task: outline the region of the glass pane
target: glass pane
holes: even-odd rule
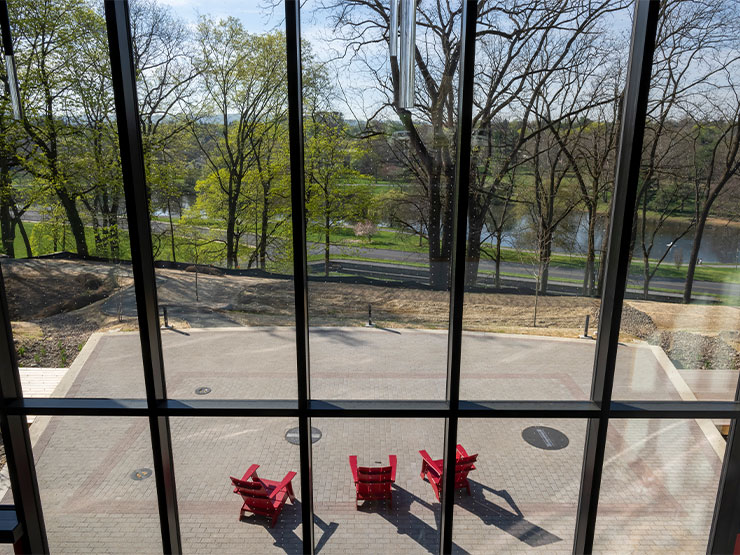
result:
[[[430,484],[423,481],[419,476],[422,460],[419,451],[425,449],[434,460],[442,457],[443,447],[444,421],[439,419],[340,419],[313,418],[314,437],[322,436],[313,446],[313,474],[316,552],[336,553],[349,551],[353,553],[434,553],[439,551],[439,522],[441,507]],[[351,455],[356,457],[359,485],[355,485],[350,459]],[[396,457],[395,482],[391,484],[393,461],[391,455]],[[373,469],[381,469],[380,478],[370,478]],[[376,479],[375,485],[365,487],[365,480]]]
[[[241,418],[190,417],[170,419],[176,478],[183,553],[237,553],[246,550],[256,553],[302,553],[301,494],[299,468],[299,446],[288,441],[294,437],[291,430],[297,428],[297,420],[289,418]],[[296,500],[285,499],[274,525],[270,524],[275,511],[271,510],[269,515],[255,514],[250,509],[262,507],[258,491],[247,501],[249,510],[242,515],[240,510],[247,500],[235,492],[230,477],[254,483],[254,476],[244,477],[251,465],[259,465],[256,475],[269,489],[275,485],[269,481],[280,482],[291,472],[297,473],[291,483]],[[285,493],[279,493],[274,499],[284,499]]]
[[[197,387],[208,387],[220,398],[296,397],[294,329],[294,311],[287,105],[286,48],[280,20],[260,24],[251,11],[236,10],[230,18],[231,4],[203,2],[172,8],[161,2],[132,3],[133,40],[137,55],[138,96],[151,208],[151,228],[157,272],[157,294],[165,327],[162,331],[165,364],[171,397],[192,398]],[[263,387],[265,382],[253,382],[247,373],[259,374],[269,367],[272,388]],[[229,387],[235,383],[246,384],[242,389]]]
[[[39,418],[32,426],[37,475],[49,546],[52,552],[162,553],[161,534],[148,419],[124,417],[70,417]]]
[[[97,376],[94,388],[62,386],[58,395],[143,397],[144,388],[137,335],[127,335],[137,329],[126,215],[103,4],[97,1],[70,4],[54,2],[11,2],[9,10],[24,119],[13,120],[6,87],[0,89],[0,149],[4,153],[0,171],[0,233],[2,241],[2,268],[24,389],[29,396],[50,396],[65,375],[78,374],[82,365],[95,363],[85,355],[97,343],[120,337],[133,355],[128,364],[112,366],[103,364],[92,370]]]
[[[445,394],[446,361],[449,302],[448,290],[454,172],[457,86],[455,54],[460,25],[460,3],[417,5],[415,74],[414,106],[405,110],[397,101],[402,79],[394,73],[401,61],[389,58],[387,25],[391,3],[369,4],[358,2],[324,4],[309,1],[303,4],[308,36],[322,37],[303,50],[305,165],[311,341],[312,396],[329,399],[344,398],[443,399]],[[329,30],[323,26],[327,16],[338,24]]]
[[[551,553],[572,553],[586,426],[585,421],[567,420],[468,419],[459,421],[458,442],[470,456],[478,455],[467,477],[470,493],[462,486],[456,494],[453,540],[455,550],[460,553],[508,553],[536,550]]]
[[[716,442],[708,432],[712,422],[700,420],[610,420],[594,543],[594,553],[636,552],[697,553],[706,551],[721,469],[724,446]]]
[[[738,379],[740,314],[737,309],[738,301],[740,230],[736,223],[738,153],[736,149],[738,112],[737,94],[740,90],[736,6],[730,2],[711,3],[679,2],[661,10],[635,211],[634,238],[627,295],[620,333],[624,342],[647,342],[642,348],[620,347],[614,395],[616,399],[733,400]]]
[[[478,333],[463,334],[462,399],[587,399],[590,393],[595,343],[591,340],[598,321],[601,266],[617,144],[619,99],[623,89],[629,48],[631,2],[591,3],[588,8],[572,3],[514,9],[506,2],[488,8],[478,25],[470,191],[468,216],[464,328]],[[501,28],[514,34],[501,34]]]

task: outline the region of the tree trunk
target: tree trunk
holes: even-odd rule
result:
[[[587,243],[587,254],[584,274],[583,291],[583,296],[591,296],[594,291],[595,247],[595,226],[596,215],[593,206],[588,205],[588,220]]]
[[[56,193],[63,207],[72,232],[75,243],[77,253],[83,256],[88,256],[89,254],[85,236],[85,228],[81,218],[74,199],[70,197],[67,191],[62,188],[57,188]]]
[[[501,249],[502,232],[500,229],[495,232],[496,238],[495,268],[495,286],[498,290],[501,286],[500,277]]]
[[[172,260],[175,264],[177,261],[176,256],[176,252],[174,234],[174,227],[171,210],[170,200],[168,199],[167,203],[169,222],[171,241]]]
[[[441,220],[441,204],[439,178],[439,172],[429,177],[428,183],[429,197],[429,212],[427,224],[428,237],[429,275],[429,283],[432,288],[441,290],[446,289],[447,285],[449,269],[449,257],[445,258],[442,249],[441,241],[442,237]]]
[[[229,269],[233,268],[234,264],[235,251],[234,246],[235,235],[234,231],[235,225],[235,217],[234,210],[230,208],[227,220],[226,239],[226,245],[227,249],[226,256],[227,268]]]
[[[12,195],[11,182],[7,160],[5,157],[0,165],[0,227],[2,238],[3,250],[10,258],[15,258],[14,244],[15,236],[15,223],[11,214]]]
[[[466,285],[475,286],[477,282],[480,258],[481,246],[481,234],[482,230],[476,225],[475,228],[471,225],[468,235],[468,240],[466,262],[465,281]]]
[[[266,270],[266,251],[268,228],[269,223],[268,218],[268,213],[269,207],[268,203],[267,192],[265,192],[260,233],[259,250],[259,266],[261,270]]]
[[[24,243],[26,250],[26,257],[29,258],[33,256],[30,241],[23,224],[20,218],[16,218],[16,222]]]
[[[5,200],[6,195],[2,195],[3,202],[0,205],[0,226],[2,237],[3,251],[11,258],[15,258],[14,242],[15,238],[15,223],[10,213],[10,207]]]
[[[643,296],[644,300],[648,300],[649,292],[650,273],[649,268],[649,259],[648,254],[644,252],[643,255]]]
[[[538,274],[539,278],[538,289],[540,294],[546,294],[548,285],[550,259],[551,255],[552,235],[552,231],[547,231],[539,250],[540,255],[539,258],[539,270]]]
[[[328,215],[325,219],[325,231],[324,254],[325,272],[325,276],[329,277],[330,265],[330,229],[329,227],[330,223]]]
[[[537,315],[538,301],[538,293],[540,285],[540,277],[538,273],[536,280],[535,295],[534,307],[533,322],[533,327],[536,327],[537,325],[536,319]]]
[[[711,206],[711,202],[706,202],[700,214],[695,230],[693,242],[687,270],[685,285],[683,295],[683,303],[690,303],[691,299],[694,278],[702,237]]]
[[[14,242],[15,240],[15,223],[10,215],[9,207],[3,205],[0,209],[0,225],[2,236],[3,251],[11,258],[15,258]]]

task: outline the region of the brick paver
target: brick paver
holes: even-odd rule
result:
[[[317,520],[316,537],[321,553],[436,552],[438,543],[439,505],[430,486],[419,478],[421,448],[441,458],[443,420],[327,419],[313,420],[323,435],[313,448],[314,504]],[[503,553],[535,549],[547,553],[571,552],[585,431],[585,421],[462,420],[458,439],[469,451],[480,454],[477,469],[470,474],[473,495],[458,494],[454,540],[457,553]],[[34,425],[39,433],[34,448],[49,540],[53,552],[155,552],[161,550],[154,478],[131,479],[133,470],[153,467],[149,435],[145,418],[42,417]],[[595,547],[603,552],[705,552],[721,462],[695,421],[611,421]],[[300,475],[294,481],[299,504],[287,505],[276,528],[270,529],[266,519],[252,516],[238,523],[239,498],[230,491],[228,475],[240,476],[253,462],[265,478],[279,479],[290,470],[299,471],[298,447],[284,440],[285,431],[298,424],[291,418],[172,418],[171,424],[182,538],[186,553],[293,552],[301,551]],[[336,328],[312,333],[312,393],[323,398],[439,399],[444,393],[446,334],[407,330],[393,331]],[[163,332],[169,396],[193,399],[196,386],[212,387],[210,398],[296,397],[294,331],[288,328]],[[464,339],[463,398],[581,399],[588,395],[594,343],[473,333]],[[136,397],[144,394],[137,334],[104,334],[78,374],[67,395],[83,396]],[[679,398],[648,347],[622,346],[615,390],[616,398]],[[389,454],[397,454],[399,463],[393,510],[374,502],[356,511],[348,459],[349,454],[357,454],[361,464],[384,464]],[[555,451],[539,450],[522,440],[521,430],[536,423],[555,427],[569,437],[568,447]]]

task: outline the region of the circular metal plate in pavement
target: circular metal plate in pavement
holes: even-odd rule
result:
[[[288,429],[285,435],[285,439],[290,443],[296,445],[300,444],[299,437],[299,427]],[[312,427],[311,430],[311,439],[312,443],[316,443],[322,436],[322,432],[318,428]]]
[[[547,450],[559,450],[568,446],[569,440],[565,434],[556,429],[544,426],[534,426],[526,428],[522,432],[522,438],[529,444],[540,449]]]
[[[148,468],[140,468],[131,473],[131,479],[139,481],[144,480],[152,475],[152,470]]]

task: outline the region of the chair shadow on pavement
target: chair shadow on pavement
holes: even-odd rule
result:
[[[393,525],[399,534],[408,536],[430,553],[439,553],[439,528],[440,512],[439,507],[429,503],[393,483],[393,509],[389,509],[383,501],[365,501],[359,508],[359,512],[380,516]],[[412,503],[416,503],[433,512],[437,526],[435,527],[424,521],[410,511]],[[458,546],[453,545],[457,553],[467,553]]]
[[[532,547],[539,547],[562,541],[562,539],[526,519],[507,490],[496,490],[470,479],[471,495],[457,496],[456,502],[458,506],[479,517],[485,525],[493,525]],[[489,492],[503,499],[513,511],[508,510],[486,499],[484,495],[484,490]]]
[[[297,532],[302,523],[301,502],[297,500],[292,503],[286,503],[280,516],[274,528],[269,528],[269,520],[264,517],[255,515],[249,515],[242,519],[241,523],[248,523],[265,528],[273,538],[274,546],[289,554],[299,554],[308,551],[303,549],[302,534]],[[315,553],[319,553],[323,547],[339,526],[334,521],[328,524],[318,517],[314,515],[314,522],[321,532],[321,536],[317,538]]]

